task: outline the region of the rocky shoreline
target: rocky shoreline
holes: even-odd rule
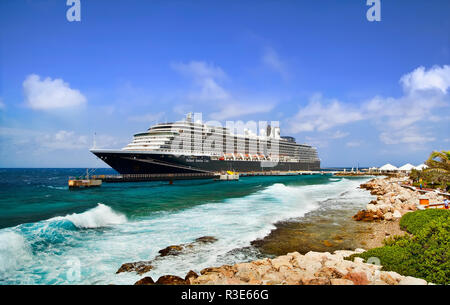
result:
[[[380,178],[374,179],[364,184],[359,187],[370,191],[372,195],[377,196],[376,200],[371,201],[366,207],[366,209],[358,212],[354,217],[355,220],[362,221],[384,220],[389,221],[393,221],[400,218],[406,213],[417,210],[419,202],[419,197],[424,196],[428,198],[430,203],[443,202],[444,197],[434,192],[428,192],[425,196],[416,191],[401,186],[402,183],[409,182],[407,177],[401,178]]]
[[[352,262],[347,258],[351,255],[364,252],[364,249],[358,248],[354,250],[342,249],[346,246],[337,243],[336,247],[343,247],[331,253],[327,251],[309,251],[302,254],[294,251],[274,258],[266,258],[249,262],[205,268],[198,274],[191,270],[184,278],[172,275],[161,276],[156,282],[149,276],[143,278],[134,284],[139,285],[151,285],[158,284],[169,285],[240,284],[269,285],[274,284],[297,285],[399,285],[406,284],[424,285],[429,284],[425,280],[401,275],[395,272],[381,271],[382,266],[373,264],[364,263],[362,259],[357,257]],[[405,234],[399,227],[399,220],[402,215],[418,208],[419,196],[418,192],[402,187],[399,183],[404,183],[406,178],[390,177],[373,179],[359,187],[370,191],[377,198],[369,203],[364,210],[359,211],[350,221],[364,229],[353,237],[368,249],[381,246],[385,238],[391,236]],[[195,247],[199,243],[205,243],[215,242],[215,237],[207,236],[198,239],[191,244],[170,246],[161,250],[157,259],[166,255],[178,255],[184,249]],[[117,272],[135,272],[142,275],[152,269],[151,261],[147,262],[125,263]],[[430,202],[440,200],[439,195],[433,193],[428,195]],[[324,243],[325,248],[331,246]]]
[[[238,284],[257,285],[355,285],[427,285],[426,280],[401,275],[395,272],[381,271],[382,266],[373,264],[364,263],[362,259],[357,257],[352,261],[344,259],[353,254],[365,252],[362,248],[354,251],[348,251],[344,250],[336,251],[332,254],[328,252],[309,252],[304,255],[295,252],[272,259],[267,258],[246,263],[201,269],[200,276],[191,270],[184,279],[178,276],[168,275],[160,277],[155,283],[151,277],[145,277],[134,284],[138,285],[167,284],[178,285],[234,285]]]

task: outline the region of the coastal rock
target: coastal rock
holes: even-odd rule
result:
[[[301,280],[301,284],[304,285],[331,285],[331,280],[325,277],[318,277],[316,278],[306,278]]]
[[[395,210],[393,214],[392,215],[393,218],[396,219],[403,217],[401,216],[403,215],[399,212],[401,211]]]
[[[387,220],[392,220],[393,218],[393,214],[389,212],[384,214],[384,219]]]
[[[172,275],[165,275],[163,276],[162,276],[157,280],[155,284],[160,285],[183,285],[190,284],[180,277]]]
[[[217,241],[218,239],[212,236],[202,236],[204,237],[200,237],[196,239],[195,240],[196,243],[212,243]]]
[[[373,204],[367,204],[366,209],[368,212],[376,212],[378,209],[378,207]]]
[[[154,283],[153,279],[150,277],[146,277],[142,278],[143,279],[137,281],[134,285],[153,285]]]
[[[331,285],[354,285],[353,281],[346,279],[331,279],[330,281]]]
[[[344,277],[344,279],[347,279],[353,282],[355,286],[356,285],[365,285],[369,284],[366,273],[362,272],[348,272]]]
[[[191,270],[186,274],[185,279],[185,280],[188,284],[189,283],[191,282],[191,278],[193,280],[197,278],[198,278],[198,274],[195,272]]]
[[[379,217],[376,211],[374,213],[373,211],[361,210],[362,211],[358,211],[356,215],[353,216],[353,220],[354,219],[357,221],[371,221],[379,219]]]
[[[402,285],[427,285],[427,283],[425,280],[408,276],[407,276],[400,280],[401,281],[397,284]]]
[[[236,277],[242,281],[247,282],[253,281],[257,281],[261,280],[261,277],[257,269],[257,267],[250,263],[243,263],[236,265],[237,272],[235,274]]]
[[[382,272],[380,275],[380,279],[384,282],[389,285],[398,285],[402,278],[403,277],[394,272]]]
[[[155,284],[205,284],[228,285],[232,284],[301,285],[363,285],[372,284],[383,285],[387,284],[392,285],[414,283],[426,283],[426,281],[402,276],[394,272],[380,271],[381,266],[364,263],[361,258],[351,262],[343,258],[356,253],[363,253],[365,249],[355,249],[355,251],[340,250],[333,253],[325,252],[315,252],[311,251],[304,255],[295,252],[272,259],[263,259],[252,262],[206,268],[202,270],[198,276],[195,272],[189,272],[184,280],[175,276],[163,276]]]
[[[180,245],[172,245],[160,250],[159,251],[161,257],[162,257],[170,255],[177,255],[181,253],[184,248],[184,246]]]
[[[120,268],[116,271],[116,274],[123,272],[135,272],[139,274],[140,275],[145,273],[148,272],[153,269],[153,267],[150,263],[152,262],[148,261],[140,261],[138,262],[126,263],[122,264]]]

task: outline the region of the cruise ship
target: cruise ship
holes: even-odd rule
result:
[[[223,172],[228,171],[239,172],[286,171],[320,170],[320,162],[316,148],[305,144],[298,144],[292,136],[280,136],[280,128],[267,125],[261,129],[258,135],[245,128],[243,134],[238,134],[225,127],[210,126],[198,121],[194,122],[190,113],[181,121],[170,123],[160,123],[150,127],[147,131],[135,134],[131,143],[119,150],[91,149],[90,151],[107,164],[121,174],[150,174]]]

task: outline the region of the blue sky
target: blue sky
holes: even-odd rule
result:
[[[82,167],[104,166],[87,150],[92,146],[93,134],[97,133],[97,147],[121,148],[131,140],[132,134],[145,130],[154,122],[180,120],[187,111],[202,112],[204,121],[211,120],[278,120],[283,135],[294,135],[297,141],[317,146],[323,166],[378,166],[388,162],[398,165],[423,163],[431,150],[450,149],[450,2],[431,0],[381,0],[381,22],[368,22],[366,0],[266,1],[179,1],[81,0],[81,22],[68,22],[66,0],[2,0],[0,4],[0,167]]]

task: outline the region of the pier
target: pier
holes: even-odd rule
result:
[[[103,182],[111,183],[126,182],[134,182],[157,181],[191,180],[198,179],[216,179],[225,173],[215,172],[205,172],[203,173],[181,173],[159,174],[136,174],[102,175],[94,175],[90,178],[100,180]],[[332,174],[335,172],[321,171],[292,171],[288,172],[274,171],[267,171],[263,172],[236,172],[235,174],[240,177],[261,176],[286,176],[309,175],[317,175]]]

